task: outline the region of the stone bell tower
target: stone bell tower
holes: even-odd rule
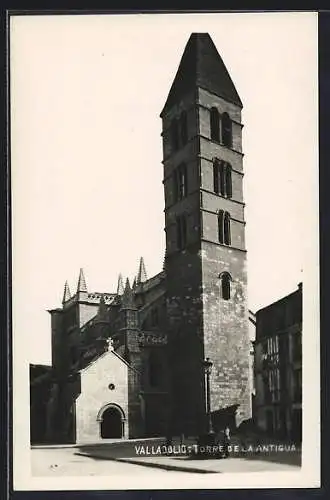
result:
[[[251,417],[251,394],[249,380],[249,348],[243,178],[242,129],[241,117],[242,103],[229,74],[209,34],[205,33],[193,33],[189,38],[176,75],[161,115],[162,125],[165,209],[167,302],[169,357],[172,376],[172,419],[174,431],[192,433],[201,432],[205,424],[205,378],[203,362],[208,357],[213,364],[210,382],[211,410],[215,423],[218,416],[234,413],[237,425],[243,420]]]

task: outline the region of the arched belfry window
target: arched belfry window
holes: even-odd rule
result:
[[[218,214],[218,235],[219,243],[227,245],[231,245],[231,240],[230,219],[230,214],[227,212],[222,211],[224,210],[220,210]]]
[[[232,196],[232,168],[230,164],[228,163],[226,163],[225,168],[225,195],[229,198],[233,197]]]
[[[222,141],[223,145],[230,147],[232,146],[232,123],[228,113],[223,113],[222,117],[221,118]]]
[[[220,142],[220,122],[219,113],[217,109],[218,108],[212,107],[210,111],[210,122],[211,140],[213,141]]]
[[[186,111],[182,111],[180,118],[180,131],[181,143],[183,146],[187,143],[188,137],[188,132],[187,115]]]
[[[213,159],[213,170],[214,188],[214,193],[219,194],[228,198],[232,198],[232,168],[230,164],[226,162],[217,159]]]
[[[218,236],[219,242],[223,244],[224,242],[224,214],[223,210],[220,210],[218,214]]]
[[[213,162],[213,175],[214,187],[214,191],[217,195],[218,194],[221,192],[221,164],[220,160],[216,159],[214,159]]]
[[[225,272],[220,275],[221,287],[221,296],[223,300],[229,300],[231,296],[231,277],[229,273]]]
[[[230,214],[227,212],[225,212],[224,217],[224,242],[226,245],[230,245],[231,243],[231,239],[230,220]]]

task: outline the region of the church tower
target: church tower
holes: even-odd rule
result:
[[[209,34],[205,33],[193,33],[189,39],[161,115],[162,123],[165,210],[167,303],[169,358],[172,376],[172,413],[175,432],[197,433],[205,429],[206,394],[203,361],[208,358],[213,364],[210,380],[210,406],[215,424],[219,416],[234,413],[237,425],[243,420],[251,417],[251,392],[249,384],[249,348],[243,179],[242,129],[241,117],[242,103],[229,74]]]

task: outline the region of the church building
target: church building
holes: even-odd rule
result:
[[[50,310],[52,335],[52,367],[30,366],[31,408],[31,442],[97,442],[108,439],[177,435],[197,436],[206,429],[206,394],[205,359],[211,363],[209,402],[214,430],[227,425],[234,427],[251,418],[251,363],[247,293],[247,279],[243,185],[242,123],[241,119],[242,103],[231,78],[209,34],[193,32],[189,39],[161,114],[162,126],[166,248],[163,270],[149,279],[142,257],[134,283],[119,276],[117,287],[111,292],[90,292],[81,268],[76,291],[72,296],[66,282],[61,307]]]

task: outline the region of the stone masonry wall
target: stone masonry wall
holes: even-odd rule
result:
[[[213,363],[211,378],[211,410],[214,411],[234,405],[239,405],[237,419],[237,424],[252,416],[249,360],[250,345],[248,327],[248,313],[246,293],[246,266],[245,255],[238,250],[202,243],[203,292],[203,324],[205,357],[209,357]],[[218,275],[225,271],[230,272],[232,279],[230,300],[224,300],[221,295],[221,283]]]

